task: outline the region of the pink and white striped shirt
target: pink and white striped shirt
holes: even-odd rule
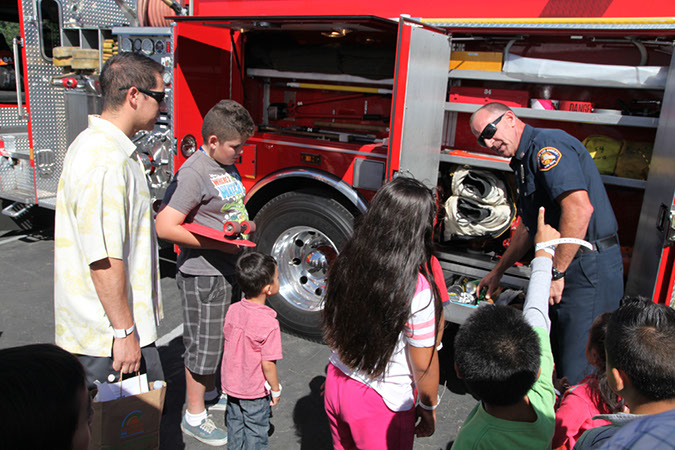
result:
[[[393,411],[405,411],[411,409],[414,405],[414,382],[411,364],[408,357],[407,346],[422,347],[435,347],[435,309],[429,284],[422,274],[419,273],[415,293],[410,303],[411,314],[404,330],[401,334],[386,370],[383,376],[373,379],[363,372],[354,370],[350,368],[341,362],[337,354],[334,350],[329,359],[332,364],[348,376],[367,385],[381,395],[387,407]]]

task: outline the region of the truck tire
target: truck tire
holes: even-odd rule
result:
[[[274,198],[262,207],[255,217],[257,229],[254,240],[257,244],[257,251],[274,256],[278,263],[280,287],[280,293],[267,299],[269,304],[277,313],[278,318],[284,329],[313,340],[320,340],[322,333],[320,327],[328,267],[353,231],[354,216],[338,202],[332,199],[298,192],[288,192]]]

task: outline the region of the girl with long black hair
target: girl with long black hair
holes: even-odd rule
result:
[[[332,349],[325,388],[325,404],[335,448],[412,449],[414,436],[429,436],[434,432],[439,374],[436,346],[440,338],[439,329],[443,319],[439,294],[431,269],[433,226],[436,210],[432,192],[417,180],[399,177],[386,184],[377,192],[368,210],[358,221],[354,234],[333,264],[329,273],[324,312],[325,339]],[[417,407],[415,407],[415,388],[417,392]]]

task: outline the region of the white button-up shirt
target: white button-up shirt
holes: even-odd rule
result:
[[[113,329],[95,290],[90,273],[89,264],[107,258],[124,260],[127,280],[127,295],[141,346],[149,345],[157,339],[157,326],[163,315],[159,283],[158,249],[151,208],[151,198],[145,175],[135,153],[136,147],[126,135],[113,124],[96,116],[89,116],[89,127],[78,136],[68,149],[58,187],[55,226],[55,278],[54,287],[56,344],[73,353],[94,356],[112,356]]]

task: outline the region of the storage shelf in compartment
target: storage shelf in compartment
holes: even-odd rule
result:
[[[497,260],[486,254],[471,254],[467,252],[451,250],[452,244],[448,245],[441,245],[435,253],[439,260],[441,267],[446,271],[461,275],[468,276],[472,278],[481,278],[487,274],[494,266]],[[512,288],[522,288],[526,286],[531,272],[530,267],[521,265],[522,266],[513,266],[507,269],[501,280],[502,285]]]
[[[340,82],[357,83],[389,86],[393,86],[393,79],[388,79],[376,80],[357,76],[342,74],[333,74],[306,72],[297,72],[281,71],[270,69],[261,69],[249,68],[246,75],[253,77],[279,78],[290,79],[320,81],[329,81]]]
[[[512,171],[509,165],[509,159],[495,156],[495,157],[484,158],[476,157],[471,152],[459,151],[456,153],[446,151],[441,153],[440,160],[442,162],[457,164],[467,164],[476,167],[489,169],[493,169],[510,172]]]
[[[639,117],[614,114],[601,114],[566,111],[559,111],[541,110],[517,107],[511,109],[521,118],[527,118],[596,124],[609,125],[614,125],[649,128],[656,128],[658,125],[658,118]],[[446,102],[445,106],[445,110],[451,112],[473,113],[483,105],[477,104]]]
[[[463,165],[465,164],[473,167],[497,170],[508,172],[512,172],[509,163],[509,159],[495,156],[496,157],[483,158],[474,156],[471,152],[467,152],[462,150],[448,150],[441,152],[440,161],[443,162]],[[609,185],[619,186],[637,189],[644,189],[647,181],[606,175],[601,175],[604,184]]]
[[[645,189],[646,181],[644,180],[616,177],[617,176],[602,175],[602,177],[604,184],[609,185],[621,186],[626,187],[638,189]]]
[[[500,71],[490,71],[454,69],[449,71],[448,75],[450,79],[486,81],[513,82],[567,85],[633,89],[640,89],[663,90],[665,86],[654,87],[636,83],[624,84],[626,83],[618,83],[611,80],[587,80],[582,83],[578,80],[550,77],[537,77],[514,74],[510,74]]]

